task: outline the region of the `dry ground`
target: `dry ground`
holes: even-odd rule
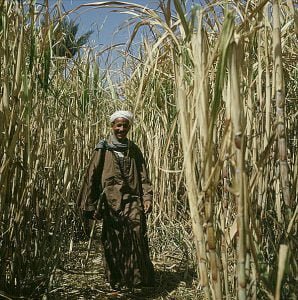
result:
[[[114,294],[110,292],[105,280],[102,259],[102,253],[100,247],[99,233],[97,231],[93,240],[88,259],[86,260],[88,245],[88,241],[80,241],[74,242],[72,251],[66,254],[62,268],[56,270],[51,289],[43,298],[43,300],[48,299],[145,299],[181,299],[185,300],[189,299],[202,299],[202,292],[197,287],[197,282],[195,272],[189,268],[186,264],[168,248],[166,252],[162,244],[159,248],[165,252],[155,256],[153,262],[155,266],[156,274],[156,286],[152,289],[141,290],[119,294]],[[150,245],[156,246],[156,241],[151,240]]]

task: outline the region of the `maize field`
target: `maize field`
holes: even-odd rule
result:
[[[57,272],[65,269],[68,259],[76,247],[81,224],[75,201],[86,166],[96,143],[110,132],[108,118],[117,108],[131,110],[135,115],[135,122],[129,136],[143,149],[154,189],[154,206],[148,220],[150,249],[156,269],[174,273],[182,272],[181,280],[191,277],[191,286],[147,299],[297,299],[298,291],[297,229],[298,157],[298,64],[298,23],[297,2],[290,0],[212,1],[193,1],[190,10],[185,1],[173,0],[159,1],[159,8],[155,10],[135,3],[115,1],[99,1],[80,5],[73,11],[64,12],[57,1],[55,21],[47,0],[41,5],[34,1],[0,0],[0,283],[0,299],[26,298],[59,299],[51,296]],[[78,10],[108,8],[131,14],[133,29],[126,51],[117,52],[123,62],[116,81],[109,69],[104,69],[100,61],[101,54],[86,45],[73,57],[55,55],[53,38],[58,24]],[[135,37],[142,30],[148,32],[132,51],[131,45]],[[86,254],[87,248],[81,250]]]

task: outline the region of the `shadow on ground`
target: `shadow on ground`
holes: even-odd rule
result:
[[[69,299],[73,300],[94,299],[162,299],[174,300],[181,299],[185,300],[190,299],[200,299],[193,296],[196,288],[194,285],[196,275],[194,271],[189,269],[185,270],[182,266],[178,267],[177,264],[168,264],[157,262],[155,266],[156,280],[155,288],[147,288],[140,290],[130,292],[116,293],[112,294],[106,283],[102,259],[102,252],[100,249],[100,242],[98,237],[93,240],[92,246],[88,254],[88,260],[86,261],[88,242],[85,240],[76,241],[74,249],[70,254],[66,255],[63,267],[56,271],[54,282],[50,291],[41,300],[64,300]],[[185,297],[185,292],[191,296]]]
[[[181,283],[186,287],[191,287],[193,279],[190,273],[182,272],[178,271],[156,270],[156,284],[154,288],[145,288],[141,290],[119,293],[111,293],[106,285],[102,274],[88,275],[80,275],[72,276],[73,285],[70,283],[50,292],[45,299],[145,299],[178,299],[174,296],[171,296],[171,293],[176,290]],[[64,275],[64,282],[66,280]]]

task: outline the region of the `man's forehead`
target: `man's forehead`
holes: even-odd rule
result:
[[[130,121],[124,118],[117,118],[116,120],[115,118],[114,124],[126,123],[130,123],[128,122]]]

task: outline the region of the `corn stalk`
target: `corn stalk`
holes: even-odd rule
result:
[[[273,50],[274,72],[273,77],[275,90],[276,110],[277,134],[278,151],[280,168],[280,176],[281,188],[284,202],[287,206],[292,207],[292,203],[290,195],[289,184],[289,180],[287,160],[287,150],[286,135],[285,116],[284,118],[285,110],[285,94],[283,78],[282,48],[280,34],[281,30],[280,25],[280,8],[278,0],[273,0],[273,42],[272,44]]]

